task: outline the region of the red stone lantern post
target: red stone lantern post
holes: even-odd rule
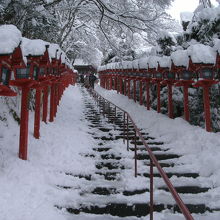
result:
[[[158,71],[163,74],[163,76],[164,80],[161,83],[162,85],[166,85],[168,88],[168,114],[169,118],[173,118],[174,117],[173,114],[173,107],[172,92],[172,88],[174,84],[176,81],[176,73],[174,71],[170,71],[169,68],[162,68],[161,69],[160,64],[158,64]]]
[[[23,65],[21,66],[17,66],[14,70],[15,76],[15,80],[10,80],[10,85],[15,86],[21,89],[22,90],[21,107],[20,131],[19,152],[19,158],[25,160],[27,160],[28,142],[28,120],[29,116],[28,103],[28,97],[31,87],[38,83],[34,80],[33,81],[33,76],[36,70],[36,69],[33,64],[28,63],[26,68],[25,69]]]
[[[142,77],[143,73],[142,69],[141,71],[138,64],[138,67],[136,80],[139,81],[139,104],[142,105],[143,105],[143,87],[142,82],[143,78]]]
[[[112,90],[113,86],[113,78],[112,69],[109,77],[110,77],[110,88],[108,89]]]
[[[11,78],[12,70],[15,68],[13,67],[25,66],[25,64],[24,64],[20,47],[19,45],[18,47],[14,49],[13,53],[7,54],[1,54],[0,59],[0,96],[15,96],[18,94],[12,90],[9,86]]]
[[[40,91],[43,90],[43,108],[42,121],[46,123],[47,123],[48,107],[48,101],[49,87],[51,84],[50,79],[51,69],[51,65],[48,51],[49,45],[46,45],[46,49],[44,53],[40,58],[39,65],[39,69],[38,80],[40,83],[41,89],[37,89],[36,91],[36,96],[37,95],[40,97],[40,98],[37,99],[41,99],[41,95],[42,94],[37,94],[37,93],[41,93]],[[37,90],[41,90],[39,91],[37,91]],[[39,116],[40,118],[40,113]]]
[[[161,89],[161,83],[163,80],[163,74],[159,72],[156,72],[158,71],[154,68],[148,68],[148,72],[153,75],[152,81],[150,81],[154,84],[156,84],[157,88],[157,112],[160,113],[161,111],[160,93]]]
[[[131,85],[130,87],[131,78],[130,75],[131,71],[130,69],[129,73],[127,85],[128,91],[128,97],[130,100],[131,96],[130,91],[131,87],[130,89]]]
[[[133,68],[132,62],[130,62],[128,66],[127,75],[127,95],[130,100],[131,97],[131,84]]]
[[[147,110],[150,110],[150,84],[152,76],[153,75],[149,72],[148,71],[148,59],[144,58],[145,59],[140,59],[139,62],[139,68],[142,75],[142,79],[140,91],[140,98],[141,96],[140,102],[141,100],[140,104],[142,105],[143,104],[142,101],[142,97],[143,89],[142,87],[145,82],[146,88],[146,104]]]
[[[136,76],[134,76],[132,77],[133,81],[133,99],[135,103],[136,101]],[[132,72],[136,75],[137,74],[137,70],[135,70]]]
[[[180,79],[179,81],[175,83],[175,86],[181,86],[183,87],[184,103],[184,117],[186,121],[190,121],[189,103],[188,94],[188,88],[194,83],[193,79],[192,81],[194,73],[188,70],[184,67],[178,67],[174,66],[173,69],[175,69],[177,73],[178,74]],[[172,65],[174,65],[173,63]]]
[[[194,68],[195,70],[199,75],[199,80],[192,86],[197,87],[202,87],[203,89],[203,95],[204,107],[206,131],[211,132],[212,130],[211,120],[210,103],[209,90],[211,86],[218,83],[218,81],[214,80],[215,66],[212,64],[193,64],[191,59],[190,57],[190,62]]]
[[[146,104],[147,110],[150,110],[151,103],[150,102],[150,84],[152,79],[152,75],[149,71],[148,73],[148,70],[144,70],[144,80],[146,84]]]
[[[114,90],[117,91],[117,72],[115,68],[114,71]]]
[[[51,79],[51,87],[50,104],[50,116],[49,121],[52,122],[54,121],[54,117],[56,117],[57,107],[59,100],[58,87],[60,75],[60,69],[65,67],[64,66],[64,64],[62,67],[62,62],[61,57],[62,59],[62,53],[60,53],[59,58],[58,60],[57,55],[56,56],[53,61],[53,58],[52,61],[52,76],[50,77]]]

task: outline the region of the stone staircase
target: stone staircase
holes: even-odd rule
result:
[[[129,151],[126,148],[126,144],[123,144],[123,112],[117,112],[115,119],[114,115],[114,111],[108,112],[102,108],[98,109],[93,99],[86,90],[82,89],[85,105],[84,114],[91,131],[90,134],[97,143],[88,154],[82,155],[85,159],[88,157],[94,158],[96,170],[89,175],[75,175],[76,177],[84,179],[87,183],[81,185],[80,194],[80,199],[77,206],[61,207],[56,206],[63,211],[75,215],[88,213],[88,220],[90,214],[117,216],[120,217],[141,217],[149,214],[149,155],[137,136],[136,141],[138,149],[137,153],[138,165],[138,175],[136,179],[134,176],[134,128],[130,122],[128,136],[130,144]],[[143,136],[159,162],[172,182],[191,213],[200,213],[211,212],[216,211],[208,206],[208,202],[211,198],[209,193],[210,187],[208,184],[204,183],[199,174],[188,168],[186,164],[181,164],[177,161],[182,155],[175,154],[169,149],[165,148],[163,142],[157,140],[145,131],[141,130]],[[159,174],[156,168],[154,168],[154,212],[160,212],[164,210],[171,213],[180,212],[168,189]],[[103,114],[108,117],[106,119]]]

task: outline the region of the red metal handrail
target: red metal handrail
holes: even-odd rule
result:
[[[146,149],[147,149],[150,159],[150,220],[153,220],[153,166],[155,165],[169,190],[176,202],[183,215],[184,215],[186,220],[194,220],[194,219],[186,206],[182,200],[171,182],[168,177],[164,170],[163,170],[155,156],[146,142],[139,129],[136,125],[134,121],[131,117],[129,113],[121,108],[110,101],[101,96],[99,93],[94,90],[90,90],[96,100],[99,100],[100,98],[109,104],[109,108],[111,104],[112,105],[114,106],[115,110],[118,109],[124,113],[124,127],[123,140],[125,140],[125,121],[127,121],[127,141],[127,145],[129,144],[128,137],[128,121],[130,120],[134,128],[135,132],[135,176],[137,176],[137,156],[136,158],[137,150],[136,139],[136,135],[138,135]],[[127,116],[127,120],[126,119],[126,114]]]

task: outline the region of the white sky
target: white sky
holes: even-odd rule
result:
[[[174,1],[170,10],[167,11],[173,16],[171,17],[173,17],[178,20],[180,20],[180,12],[183,12],[188,11],[193,12],[195,10],[199,3],[199,0],[174,0]],[[215,1],[217,0],[211,0],[212,4],[217,5],[219,4]]]

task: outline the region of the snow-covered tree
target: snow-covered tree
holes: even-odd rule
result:
[[[159,29],[170,27],[170,22],[165,21],[170,19],[165,11],[170,4],[172,0],[124,0],[39,0],[8,0],[0,2],[0,16],[0,24],[9,23],[14,24],[22,31],[24,36],[31,38],[39,38],[57,43],[73,58],[79,53],[83,51],[89,52],[87,48],[96,47],[98,52],[102,48],[100,40],[104,37],[112,49],[118,50],[120,48],[115,48],[115,39],[120,36],[121,30],[126,33],[130,31],[130,35],[137,33],[145,33],[145,40],[149,43],[154,43]],[[92,49],[90,58],[95,51]],[[95,42],[88,41],[89,37]],[[83,47],[85,49],[78,50]]]

